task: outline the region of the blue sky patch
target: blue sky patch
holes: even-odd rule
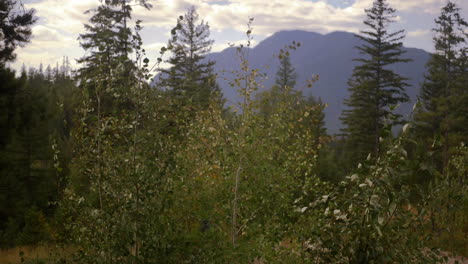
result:
[[[346,8],[352,5],[355,1],[356,0],[326,0],[327,3],[335,7],[340,8]],[[309,0],[307,1],[317,2],[321,0],[319,0]]]
[[[228,0],[220,0],[216,1],[211,1],[210,4],[219,5],[229,5],[230,3],[230,1]]]

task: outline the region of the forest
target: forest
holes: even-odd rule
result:
[[[403,49],[404,30],[391,31],[398,13],[387,0],[375,0],[366,10],[360,33],[355,35],[364,44],[357,47],[361,55],[348,81],[349,97],[342,103],[345,107],[340,118],[344,128],[337,134],[328,133],[324,121],[327,104],[318,97],[306,95],[296,88],[296,70],[290,59],[291,54],[304,47],[295,40],[273,55],[280,64],[274,76],[266,76],[260,69],[252,67],[248,57],[255,29],[255,17],[246,21],[245,43],[233,45],[239,64],[228,83],[242,100],[228,103],[219,84],[219,77],[213,69],[215,62],[207,59],[214,42],[210,37],[210,28],[193,6],[176,18],[166,45],[156,54],[147,54],[141,32],[145,22],[133,19],[132,12],[136,4],[150,10],[152,5],[147,0],[104,0],[88,13],[92,15],[78,39],[84,51],[75,70],[67,57],[55,66],[24,67],[18,72],[9,66],[16,58],[17,48],[28,44],[32,36],[31,28],[37,21],[35,10],[24,8],[19,0],[0,0],[0,263],[344,263],[354,264],[377,263],[465,263],[468,252],[468,75],[468,24],[455,1],[445,0],[432,26],[434,51],[430,56],[418,98],[409,118],[397,113],[399,105],[408,101],[408,78],[391,70],[392,65],[408,62]],[[321,78],[313,75],[307,83],[312,88]],[[262,87],[267,77],[276,81],[272,87]]]

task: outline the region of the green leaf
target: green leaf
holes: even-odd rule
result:
[[[379,237],[382,237],[383,235],[379,226],[376,226],[376,229],[379,235]]]
[[[374,195],[371,196],[370,200],[370,204],[376,208],[380,206],[379,203],[379,196],[374,194]]]
[[[378,217],[378,223],[381,225],[383,225],[385,219],[384,216],[380,215]]]
[[[408,129],[410,127],[410,123],[407,123],[403,126],[402,131],[404,134]]]

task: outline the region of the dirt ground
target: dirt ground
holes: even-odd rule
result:
[[[2,250],[0,248],[0,264],[17,264],[21,263],[20,251],[24,252],[24,259],[27,260],[48,259],[52,257],[50,254],[58,249],[56,247],[46,246],[34,246],[36,247],[28,246],[20,247]],[[455,258],[451,258],[446,264],[456,264],[458,260],[458,264],[468,264],[468,258],[460,257]],[[263,263],[261,262],[253,262],[256,263]],[[64,251],[70,251],[69,249]]]
[[[458,264],[468,264],[468,258],[461,257],[457,257],[455,258],[451,258],[447,264],[453,264],[457,263],[456,260],[457,262],[458,260]]]

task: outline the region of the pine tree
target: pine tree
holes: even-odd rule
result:
[[[7,141],[9,130],[13,123],[15,109],[14,100],[17,93],[22,85],[22,82],[16,79],[14,71],[4,67],[7,62],[12,61],[16,58],[14,51],[17,46],[21,46],[29,42],[31,34],[31,27],[36,21],[33,9],[27,10],[20,8],[19,3],[13,0],[4,0],[0,2],[0,91],[0,109],[2,113],[0,116],[0,149],[3,148]]]
[[[53,79],[53,75],[52,70],[50,65],[49,64],[46,68],[45,73],[45,79],[48,81],[52,81]]]
[[[279,57],[280,65],[276,74],[276,78],[275,83],[270,90],[264,91],[256,95],[256,99],[258,104],[259,112],[266,120],[270,119],[275,115],[283,115],[283,109],[279,106],[294,102],[296,108],[290,111],[294,113],[290,121],[300,119],[304,130],[309,132],[313,139],[311,144],[315,150],[317,150],[327,134],[324,120],[325,116],[324,111],[325,105],[321,100],[311,96],[307,97],[303,95],[301,91],[294,90],[296,83],[297,75],[294,67],[291,63],[289,53],[282,51]]]
[[[144,0],[105,0],[97,8],[89,11],[94,13],[90,20],[90,24],[85,24],[86,33],[80,35],[80,45],[88,53],[77,62],[83,64],[77,72],[77,78],[80,90],[76,99],[81,106],[77,108],[77,116],[82,119],[77,122],[76,137],[82,137],[77,140],[76,149],[97,151],[96,157],[89,157],[86,153],[76,159],[89,159],[87,165],[96,169],[98,175],[99,195],[101,200],[101,182],[103,174],[101,168],[103,161],[102,155],[105,135],[101,131],[102,125],[110,122],[114,123],[129,117],[129,113],[137,103],[133,98],[134,90],[138,81],[136,63],[129,58],[130,54],[138,49],[142,44],[138,32],[141,28],[140,21],[136,21],[135,32],[128,27],[128,23],[131,19],[132,10],[131,6],[137,4],[147,8],[152,7]],[[78,181],[87,181],[88,173],[77,173]],[[59,77],[57,63],[55,78]],[[90,138],[86,137],[94,137],[87,143],[82,143]],[[80,126],[84,126],[83,131],[79,131]],[[102,206],[102,200],[99,205]]]
[[[101,117],[112,112],[132,108],[132,103],[130,103],[129,89],[137,82],[135,63],[129,57],[132,52],[142,44],[137,31],[141,29],[140,20],[136,21],[135,32],[128,27],[127,22],[131,19],[132,5],[140,5],[146,8],[152,7],[144,0],[112,0],[107,1],[103,1],[100,6],[93,10],[87,11],[95,13],[90,20],[90,24],[85,24],[86,33],[80,35],[80,45],[88,53],[77,61],[83,65],[78,71],[76,76],[79,82],[80,87],[87,90],[87,94],[94,105],[95,114]]]
[[[422,106],[416,114],[415,119],[417,125],[416,132],[421,140],[423,137],[427,142],[429,146],[435,138],[439,138],[442,146],[440,161],[438,165],[439,169],[446,168],[450,154],[450,148],[468,139],[466,135],[468,124],[467,112],[468,98],[466,82],[468,74],[466,51],[467,38],[465,33],[468,27],[468,23],[460,16],[460,8],[452,1],[448,1],[446,5],[442,8],[440,16],[435,20],[436,26],[433,30],[435,32],[434,41],[436,52],[432,54],[431,58],[427,65],[428,71],[421,88],[420,95]]]
[[[296,84],[297,76],[294,66],[293,67],[291,63],[289,54],[285,54],[285,52],[281,52],[279,59],[280,64],[276,74],[275,84],[270,88],[272,89],[257,94],[256,99],[260,102],[259,109],[261,114],[267,117],[274,113],[280,101],[286,99],[283,97],[287,94],[296,93],[298,92],[294,90]]]
[[[72,180],[77,184],[72,186],[69,198],[71,205],[69,213],[75,214],[78,223],[86,228],[71,227],[71,233],[79,242],[81,248],[82,260],[104,263],[123,263],[146,262],[164,257],[162,253],[155,257],[159,253],[164,250],[164,246],[153,247],[162,240],[154,232],[160,232],[157,216],[165,213],[165,209],[158,206],[165,203],[159,193],[164,191],[163,183],[168,173],[161,163],[174,157],[161,141],[172,139],[172,134],[162,138],[159,133],[160,125],[157,120],[167,120],[167,116],[158,111],[168,102],[162,103],[155,89],[146,89],[146,83],[141,78],[146,69],[140,69],[139,60],[131,61],[128,56],[133,53],[147,66],[148,59],[142,57],[144,52],[141,48],[141,39],[138,34],[140,28],[138,20],[134,32],[124,29],[126,24],[130,24],[129,6],[124,9],[129,13],[122,12],[122,7],[109,1],[99,7],[91,19],[92,25],[87,25],[88,33],[82,36],[82,46],[90,54],[82,59],[85,64],[79,73],[80,87],[79,99],[75,121],[72,133],[74,145],[73,174]],[[76,195],[81,196],[84,203],[73,199]],[[75,206],[81,207],[79,214],[75,213]]]
[[[71,79],[59,83],[45,79],[44,74],[30,67],[28,75],[25,68],[20,78],[7,86],[16,85],[16,90],[9,100],[13,108],[9,109],[8,115],[11,115],[9,125],[1,132],[6,132],[6,136],[0,144],[0,189],[7,190],[0,195],[0,225],[0,245],[8,245],[12,246],[16,243],[35,243],[43,239],[49,238],[50,234],[45,226],[55,210],[55,203],[59,198],[64,186],[67,173],[67,158],[63,155],[54,153],[51,148],[52,143],[65,154],[68,137],[64,120],[67,116],[59,110],[59,104],[65,109],[70,107],[63,98],[59,99],[56,94],[68,92],[68,101],[73,83]],[[54,155],[63,162],[61,171],[54,171]],[[7,221],[11,224],[4,225]]]
[[[311,95],[306,101],[306,105],[310,107],[311,111],[310,112],[311,119],[310,124],[311,131],[314,136],[314,142],[313,142],[315,149],[319,149],[319,144],[324,143],[325,139],[324,139],[327,135],[327,130],[325,124],[325,115],[324,110],[327,105],[322,102],[321,98],[317,99]]]
[[[209,39],[210,32],[208,24],[203,21],[199,22],[199,16],[194,6],[191,6],[183,17],[179,17],[177,23],[178,27],[174,38],[169,41],[169,45],[172,49],[172,56],[167,62],[171,65],[169,69],[162,70],[161,83],[162,86],[171,89],[173,94],[178,98],[191,100],[197,105],[203,108],[208,106],[210,99],[214,99],[222,104],[220,89],[216,81],[216,75],[213,70],[214,62],[205,60],[205,56],[209,52],[214,41]]]
[[[77,62],[82,63],[83,67],[79,69],[79,79],[85,84],[100,76],[104,75],[110,78],[121,61],[124,50],[120,43],[131,36],[128,34],[124,35],[116,29],[116,24],[121,24],[117,21],[123,21],[124,18],[129,18],[131,14],[113,10],[116,6],[107,1],[94,10],[94,14],[90,20],[91,25],[86,24],[85,28],[88,32],[80,35],[81,47],[86,51],[91,51]]]
[[[33,154],[44,157],[44,148],[38,149],[37,145],[46,146],[42,137],[42,144],[25,144],[29,148],[22,148],[18,145],[21,132],[26,130],[39,133],[37,122],[32,122],[30,116],[39,117],[44,113],[40,111],[31,112],[23,111],[28,107],[39,107],[44,106],[37,102],[20,100],[27,94],[39,91],[25,90],[27,79],[25,66],[21,73],[21,77],[17,78],[14,71],[6,67],[7,63],[15,60],[16,56],[14,52],[16,48],[29,42],[31,34],[31,26],[35,23],[34,10],[25,10],[18,1],[10,0],[1,0],[0,5],[0,127],[0,191],[0,238],[0,247],[13,246],[17,242],[25,220],[25,212],[32,204],[43,205],[47,200],[37,192],[45,191],[40,173],[33,175],[31,165]],[[21,143],[30,141],[30,137]],[[43,126],[46,122],[39,122]]]
[[[291,63],[290,56],[281,56],[280,61],[280,66],[276,74],[276,77],[275,84],[283,88],[287,86],[294,88],[296,84],[297,75],[295,70]]]
[[[0,3],[0,66],[4,66],[5,62],[12,61],[16,58],[14,51],[17,46],[21,46],[30,41],[29,40],[31,35],[31,26],[35,23],[36,19],[34,16],[34,9],[26,10],[19,5],[21,4],[14,0],[2,0]]]
[[[388,27],[394,20],[396,10],[390,7],[385,0],[374,0],[372,8],[366,9],[367,19],[363,22],[369,29],[361,32],[358,36],[363,42],[362,46],[357,47],[364,56],[355,60],[361,63],[356,66],[348,83],[351,96],[343,102],[349,108],[343,111],[341,119],[346,127],[342,130],[347,137],[347,144],[351,154],[353,162],[363,158],[369,153],[373,153],[375,158],[381,154],[380,139],[384,130],[385,122],[396,124],[401,122],[401,116],[391,113],[394,105],[409,101],[404,88],[408,86],[405,78],[388,69],[390,65],[409,61],[400,57],[404,53],[401,41],[404,37],[404,30],[389,32]]]

